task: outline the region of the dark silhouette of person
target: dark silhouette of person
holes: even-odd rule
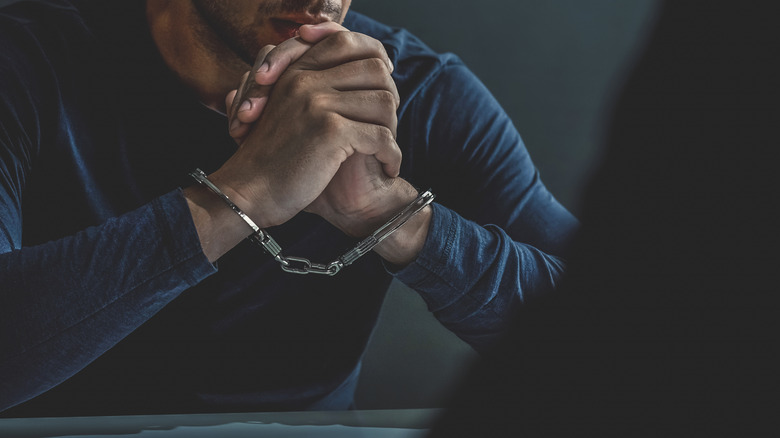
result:
[[[778,385],[778,324],[780,195],[776,155],[780,125],[780,74],[775,59],[780,51],[780,29],[763,3],[668,1],[662,6],[655,27],[614,108],[604,158],[586,191],[581,215],[583,228],[569,255],[569,274],[555,295],[528,304],[517,317],[511,332],[494,354],[478,364],[430,436],[434,437],[473,436],[767,436],[780,409]]]

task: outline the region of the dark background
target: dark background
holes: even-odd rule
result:
[[[494,0],[467,1],[439,0],[406,0],[384,1],[354,0],[351,8],[391,25],[409,29],[436,50],[457,53],[487,86],[509,114],[523,138],[546,185],[563,204],[577,215],[579,208],[579,197],[594,165],[599,161],[605,126],[614,98],[653,20],[659,4],[657,0]],[[437,323],[417,294],[397,282],[391,286],[373,340],[366,357],[357,400],[359,408],[399,408],[440,406],[476,356],[471,348]]]
[[[353,9],[391,25],[409,29],[436,50],[457,53],[495,95],[516,124],[547,186],[560,201],[576,214],[579,209],[579,195],[599,157],[605,118],[609,112],[614,94],[621,85],[623,76],[653,19],[658,0],[472,0],[403,0],[385,1],[353,0]],[[366,357],[358,394],[358,409],[427,407],[440,406],[475,355],[469,347],[443,328],[429,315],[419,295],[395,282],[389,292],[378,326]],[[14,1],[0,0],[0,7]]]

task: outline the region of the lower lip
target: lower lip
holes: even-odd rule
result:
[[[276,33],[285,39],[287,39],[295,37],[299,28],[302,24],[285,20],[271,19],[271,23],[273,28]]]

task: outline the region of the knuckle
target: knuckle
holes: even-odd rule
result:
[[[385,126],[377,126],[377,133],[376,137],[378,141],[382,144],[386,146],[390,146],[395,147],[395,137],[391,129]]]
[[[338,136],[341,130],[342,122],[341,118],[337,114],[330,112],[324,112],[318,117],[319,123],[319,128],[323,135],[328,136]]]
[[[385,90],[390,94],[393,104],[394,108],[397,109],[400,107],[401,100],[400,99],[400,95],[394,83],[391,78],[388,83],[388,88]]]
[[[369,37],[372,45],[373,45],[374,49],[381,59],[382,58],[387,57],[386,49],[385,48],[383,44],[379,40],[372,38]]]
[[[329,99],[327,95],[319,93],[313,93],[306,95],[304,107],[305,111],[312,114],[316,114],[325,113],[328,107],[328,103]]]
[[[383,44],[378,40],[372,37],[366,35],[360,34],[356,34],[356,39],[360,39],[360,44],[365,47],[366,52],[371,56],[378,59],[381,63],[384,68],[387,69],[387,65],[384,60],[389,57]]]
[[[387,70],[387,66],[384,61],[380,58],[376,57],[371,57],[373,58],[369,58],[365,61],[367,61],[371,69],[374,70],[381,72],[386,72]]]
[[[377,98],[380,104],[394,112],[397,107],[397,99],[395,94],[387,90],[377,90]]]
[[[387,66],[384,61],[379,58],[373,57],[375,58],[369,58],[363,61],[365,65],[366,70],[375,73],[381,73],[383,74],[387,72]]]
[[[286,78],[285,85],[289,93],[294,94],[305,93],[309,86],[309,76],[301,72],[301,73],[289,75]]]
[[[355,34],[349,31],[339,31],[331,35],[330,39],[336,44],[341,46],[350,45],[355,45],[356,41]]]

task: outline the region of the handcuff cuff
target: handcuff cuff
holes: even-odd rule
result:
[[[413,201],[370,235],[359,242],[356,246],[328,264],[315,263],[303,257],[286,256],[282,254],[282,248],[267,231],[258,227],[254,221],[250,218],[225,194],[214,184],[210,181],[205,173],[198,168],[189,173],[197,182],[205,186],[222,199],[254,232],[246,238],[261,247],[279,263],[283,271],[296,274],[319,274],[333,276],[345,267],[350,265],[396,231],[434,200],[435,196],[430,189],[423,192]]]

